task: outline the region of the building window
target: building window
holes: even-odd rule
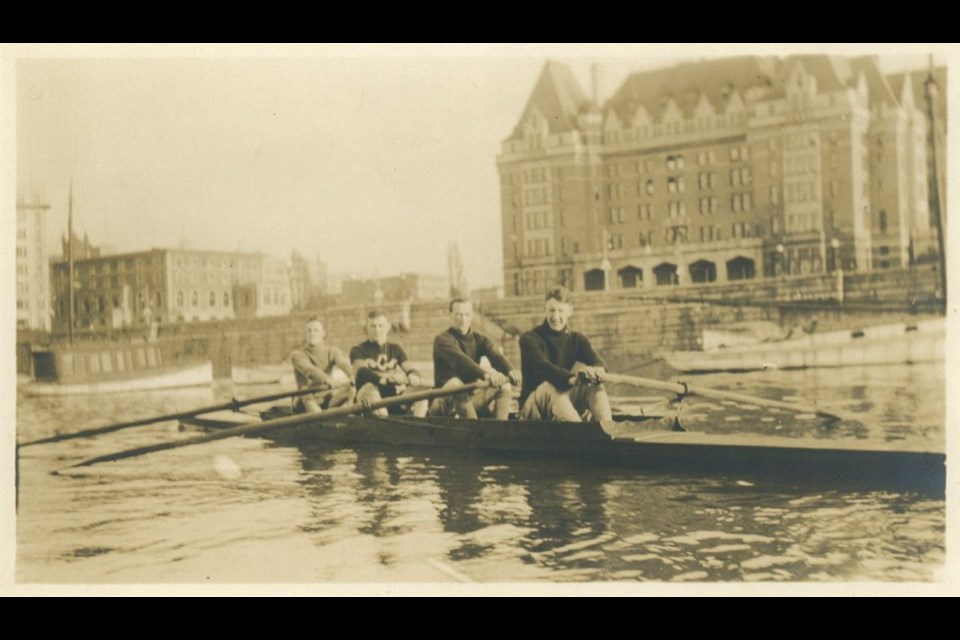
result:
[[[739,147],[731,147],[729,150],[729,156],[731,161],[738,161],[740,158],[740,152]]]
[[[216,293],[211,291],[209,297],[209,306],[212,307],[216,307]]]
[[[674,156],[667,156],[666,161],[666,167],[668,171],[674,171],[676,168],[676,160]]]
[[[649,195],[653,195],[655,191],[655,188],[653,180],[647,180],[645,190],[646,188],[646,193]]]
[[[878,224],[880,233],[887,233],[887,212],[884,210],[880,210],[878,214]]]
[[[223,306],[227,308],[230,306],[230,296],[229,292],[224,292],[223,295]]]
[[[677,193],[678,189],[677,183],[677,179],[673,177],[669,177],[667,183],[668,193],[673,194]]]
[[[191,296],[191,303],[192,307],[198,307],[199,305],[199,296],[197,291],[192,291]]]
[[[664,229],[664,237],[668,244],[675,244],[687,242],[687,226],[672,226]]]

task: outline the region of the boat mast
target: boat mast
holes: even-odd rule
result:
[[[72,205],[73,201],[72,184],[72,178],[70,184],[68,204],[68,232],[67,249],[68,271],[68,343],[73,344],[74,306],[74,264],[72,246]]]
[[[933,60],[931,55],[929,61],[929,69],[928,76],[924,84],[925,90],[925,97],[930,129],[930,150],[931,156],[929,186],[929,206],[937,234],[940,279],[944,308],[946,310],[947,281],[946,262],[944,244],[944,237],[942,217],[942,202],[939,171],[938,166],[938,135],[935,106],[935,96],[938,90],[933,73]]]

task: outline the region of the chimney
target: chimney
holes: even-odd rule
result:
[[[591,97],[593,101],[598,107],[602,107],[601,101],[602,97],[602,74],[599,63],[591,63]]]

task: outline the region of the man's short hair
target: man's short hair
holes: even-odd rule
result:
[[[559,286],[550,289],[546,292],[544,300],[547,301],[552,299],[562,303],[574,304],[571,292],[565,287]]]
[[[305,320],[305,325],[312,323],[317,322],[325,327],[325,321],[322,316],[316,315],[311,315]]]
[[[449,306],[449,311],[452,312],[454,305],[458,304],[462,304],[464,303],[473,305],[470,299],[463,297],[455,297],[450,301]]]
[[[367,315],[367,320],[370,320],[382,317],[386,319],[388,318],[386,312],[382,309],[378,308],[370,311]]]

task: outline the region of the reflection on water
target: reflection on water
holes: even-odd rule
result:
[[[642,473],[539,460],[495,459],[453,453],[281,446],[261,439],[230,439],[52,476],[47,472],[104,452],[190,436],[168,423],[93,438],[25,449],[21,452],[17,579],[24,582],[225,582],[621,580],[647,581],[937,580],[944,557],[945,503],[912,494],[799,487],[768,481]],[[859,422],[827,430],[815,422],[718,419],[733,410],[684,400],[684,412],[707,415],[706,428],[816,433],[820,436],[943,442],[943,369],[932,365],[837,372],[764,372],[755,376],[700,376],[695,383],[801,402],[858,414]],[[230,396],[227,388],[56,400],[18,397],[18,438],[25,439],[219,402]],[[243,394],[249,396],[274,390],[254,387]]]
[[[559,580],[636,579],[665,580],[926,580],[943,560],[943,506],[939,501],[888,493],[805,493],[784,485],[742,483],[735,480],[608,473],[597,468],[532,461],[493,465],[471,456],[399,456],[388,451],[359,456],[350,451],[305,447],[300,449],[305,473],[301,479],[314,519],[304,527],[319,545],[357,534],[383,538],[433,534],[438,546],[433,551],[465,575],[482,580],[543,577]],[[387,566],[399,560],[385,551],[378,560]]]

